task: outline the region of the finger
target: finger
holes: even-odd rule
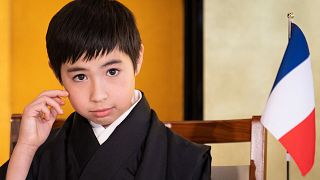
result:
[[[45,98],[50,98],[57,102],[59,105],[65,105],[65,104],[64,100],[60,97],[53,97],[53,98],[46,96],[41,96],[39,97],[30,104],[30,105],[34,104],[38,104],[44,101],[42,100]]]
[[[48,120],[52,119],[49,117],[51,117],[51,113],[48,107],[44,106],[40,104],[37,104],[39,105],[34,107],[37,113],[36,112],[35,116],[43,120]]]
[[[58,103],[61,104],[59,103],[65,104],[61,102],[63,101],[61,97],[66,97],[64,96],[69,94],[68,93],[67,91],[59,90],[48,90],[50,91],[45,91],[38,96],[34,101],[29,104],[30,105],[38,104],[38,103],[43,101],[42,98],[45,97],[54,98],[58,98],[62,100],[62,101],[57,100]]]
[[[58,114],[58,113],[54,108],[50,108],[50,109],[47,107],[40,104],[39,104],[36,111],[38,112],[36,116],[42,120],[51,121],[55,122],[54,121],[56,118]]]
[[[56,119],[56,118],[58,114],[58,113],[55,109],[51,108],[50,111],[53,118]]]
[[[56,97],[66,97],[70,94],[66,91],[64,90],[47,90],[49,91],[45,91],[40,94],[39,97],[44,96],[53,97],[51,98]]]
[[[61,97],[54,97],[56,98],[52,98],[61,105],[65,105],[65,103]]]
[[[46,100],[46,105],[51,107],[50,108],[50,109],[54,109],[58,114],[62,114],[64,113],[62,109],[60,104],[56,101],[53,99],[49,98],[45,98]]]
[[[33,103],[30,105],[32,106],[40,104],[47,107],[50,106],[50,107],[55,109],[59,114],[63,114],[63,111],[59,103],[57,102],[52,98],[46,96],[42,96]]]

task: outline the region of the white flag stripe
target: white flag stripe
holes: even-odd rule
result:
[[[312,112],[315,107],[313,85],[313,81],[312,77],[310,55],[304,62],[299,65],[285,76],[276,86],[271,93],[267,103],[266,107],[268,107],[265,111],[262,117],[261,121],[266,128],[274,135],[276,139],[280,138],[290,130],[296,126],[301,122]]]

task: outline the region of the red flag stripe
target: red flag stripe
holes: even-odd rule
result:
[[[279,139],[279,140],[289,153],[295,161],[299,168],[303,176],[307,174],[311,169],[314,163],[315,145],[315,111],[313,108],[313,110],[306,119],[299,124]]]

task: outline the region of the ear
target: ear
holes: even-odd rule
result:
[[[139,73],[141,69],[143,60],[144,48],[143,44],[142,43],[140,49],[139,54],[139,58],[138,58],[136,63],[137,63],[136,69],[135,71],[135,75],[136,77]]]

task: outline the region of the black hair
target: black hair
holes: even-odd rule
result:
[[[141,45],[141,40],[139,32],[137,28],[133,13],[120,2],[108,0],[76,0],[70,2],[54,15],[49,24],[46,36],[46,43],[50,66],[61,83],[61,65],[65,63],[74,63],[83,55],[85,55],[85,60],[89,61],[102,54],[107,54],[116,48],[125,53],[131,58],[134,70],[136,70],[137,59],[139,58]]]

